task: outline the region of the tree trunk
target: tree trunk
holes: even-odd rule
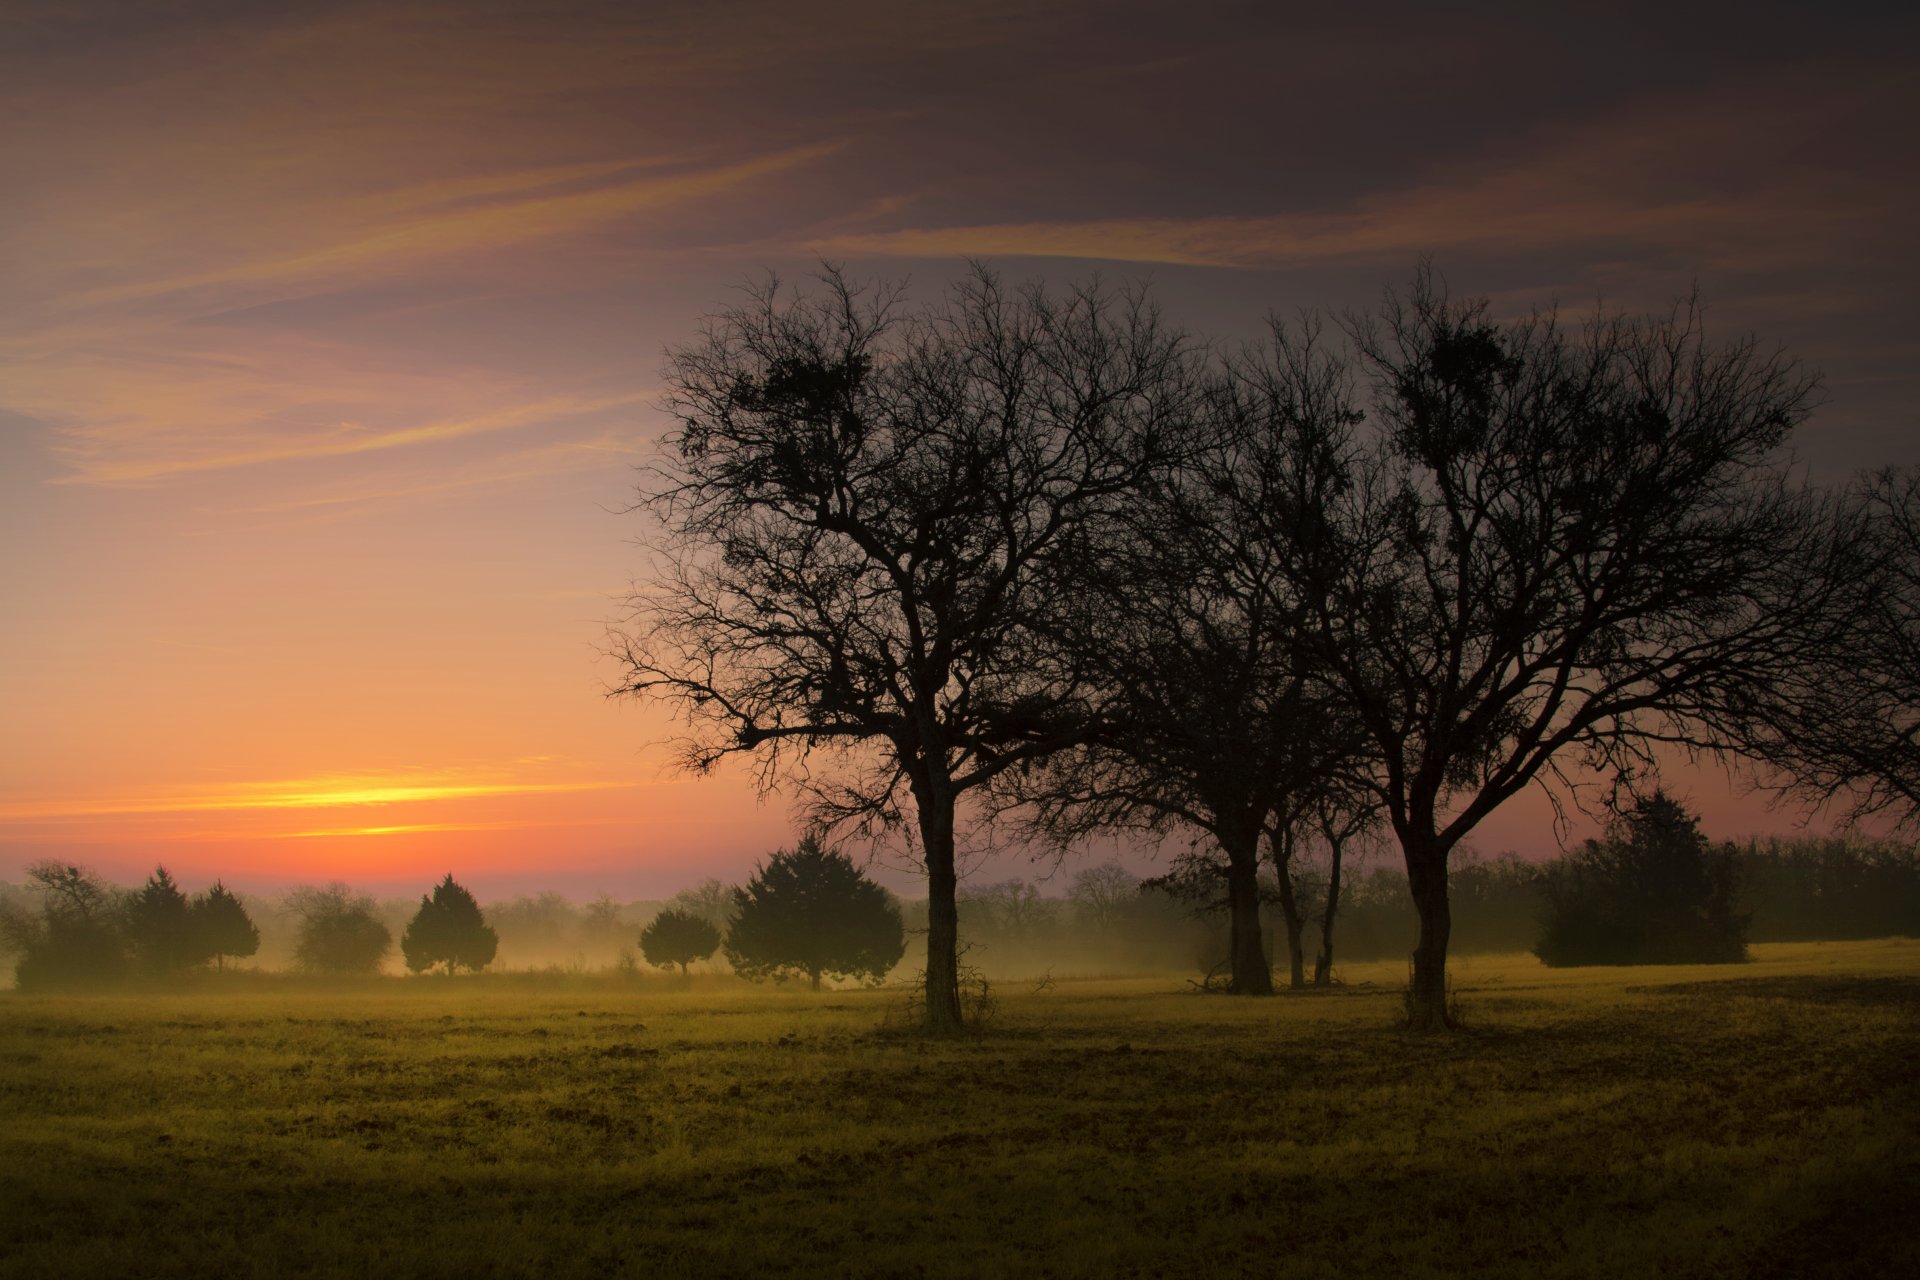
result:
[[[1413,953],[1408,1006],[1410,1028],[1420,1031],[1444,1031],[1453,1027],[1447,1000],[1446,961],[1451,925],[1448,893],[1446,852],[1431,835],[1410,837],[1401,835],[1410,888],[1419,919],[1419,941]]]
[[[810,990],[817,992],[821,989],[821,978],[819,970],[809,970]]]
[[[1270,837],[1270,846],[1277,875],[1278,888],[1289,956],[1290,989],[1299,990],[1305,987],[1303,930],[1304,923],[1291,878],[1291,861],[1293,850],[1293,838],[1290,830],[1278,836]]]
[[[954,1034],[962,1029],[958,973],[957,876],[954,839],[955,803],[945,778],[937,778],[914,786],[929,890],[927,945],[925,976],[925,1030],[936,1035]]]
[[[1272,978],[1263,944],[1260,920],[1257,876],[1258,862],[1258,832],[1243,840],[1221,841],[1229,859],[1227,880],[1230,917],[1230,993],[1249,995],[1269,995],[1273,993]]]
[[[1341,888],[1342,862],[1344,840],[1329,831],[1328,836],[1330,868],[1326,899],[1321,924],[1320,946],[1315,962],[1313,985],[1318,988],[1331,987],[1334,926]]]

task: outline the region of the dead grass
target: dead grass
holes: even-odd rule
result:
[[[1181,977],[996,984],[996,1016],[979,1037],[944,1043],[901,1034],[894,992],[771,992],[709,977],[681,990],[639,983],[383,980],[348,989],[244,981],[168,998],[0,999],[0,1275],[1237,1275],[1898,1275],[1920,1247],[1908,1207],[1919,1169],[1920,943],[1761,946],[1748,967],[1547,971],[1527,957],[1465,958],[1455,972],[1469,1030],[1438,1039],[1399,1032],[1396,966],[1354,967],[1334,992],[1254,1001],[1190,994]]]

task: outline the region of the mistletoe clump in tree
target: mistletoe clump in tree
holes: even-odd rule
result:
[[[492,962],[497,951],[497,933],[486,923],[482,911],[470,892],[455,882],[450,872],[429,896],[423,896],[419,909],[405,930],[401,946],[406,965],[411,972],[422,972],[444,963],[450,975],[462,966],[476,972]]]
[[[791,851],[777,851],[736,895],[736,913],[725,942],[727,959],[742,976],[755,980],[805,975],[816,990],[822,977],[852,977],[878,983],[906,951],[902,916],[883,888],[869,880],[846,856],[823,849],[817,837],[809,834]]]
[[[642,951],[648,962],[662,968],[679,967],[682,976],[686,976],[689,963],[711,957],[721,945],[721,933],[709,920],[698,914],[668,907],[659,913],[641,932],[639,940]]]

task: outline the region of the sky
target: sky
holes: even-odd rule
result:
[[[712,875],[733,881],[794,835],[788,800],[757,795],[744,771],[694,779],[673,773],[665,709],[610,700],[602,639],[644,557],[627,503],[665,420],[657,407],[663,353],[765,271],[801,277],[824,258],[934,294],[972,254],[1018,278],[1147,280],[1172,317],[1222,341],[1253,337],[1270,312],[1366,306],[1428,255],[1457,292],[1487,295],[1503,315],[1546,304],[1653,310],[1698,287],[1715,333],[1777,342],[1824,374],[1821,408],[1794,443],[1800,465],[1823,481],[1920,460],[1920,267],[1911,220],[1920,195],[1919,19],[1908,6],[1156,3],[261,3],[256,0],[9,0],[0,16],[0,652],[0,881],[49,856],[134,883],[162,862],[190,889],[215,879],[256,892],[339,878],[377,892],[418,893],[449,869],[484,898],[545,889],[655,898]],[[1800,830],[1803,814],[1768,806],[1717,770],[1675,762],[1669,779],[1717,838]],[[1472,844],[1542,857],[1592,828],[1530,795],[1485,822]],[[1009,849],[974,868],[984,880],[1043,872]]]

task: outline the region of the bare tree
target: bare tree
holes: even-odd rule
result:
[[[1313,812],[1314,829],[1327,852],[1328,871],[1320,923],[1320,945],[1315,959],[1313,986],[1331,987],[1335,926],[1341,899],[1347,849],[1356,841],[1366,837],[1378,827],[1383,815],[1376,795],[1355,788],[1335,788],[1323,793]]]
[[[1464,836],[1508,798],[1573,759],[1610,772],[1648,770],[1658,744],[1719,751],[1750,748],[1755,707],[1773,684],[1796,677],[1835,642],[1858,577],[1857,531],[1830,502],[1784,474],[1778,449],[1807,411],[1815,380],[1791,360],[1746,341],[1710,345],[1696,304],[1647,321],[1602,314],[1572,330],[1550,312],[1502,324],[1481,301],[1454,301],[1423,271],[1411,292],[1347,327],[1371,387],[1372,439],[1329,516],[1340,532],[1336,556],[1302,548],[1295,572],[1299,593],[1317,603],[1310,631],[1318,675],[1358,717],[1377,763],[1371,779],[1402,850],[1420,922],[1410,1003],[1416,1027],[1447,1026],[1448,857]]]
[[[1867,524],[1872,567],[1845,639],[1789,680],[1773,687],[1760,705],[1765,717],[1754,746],[1783,788],[1843,806],[1850,820],[1889,818],[1906,829],[1920,828],[1920,469],[1882,471],[1864,478],[1854,493],[1857,516]]]
[[[1067,896],[1081,922],[1099,933],[1108,933],[1118,926],[1125,917],[1128,907],[1139,899],[1141,879],[1118,862],[1110,861],[1079,871],[1074,875]]]
[[[1349,471],[1340,436],[1354,421],[1346,369],[1320,349],[1317,328],[1274,325],[1272,349],[1222,361],[1213,371],[1204,413],[1183,455],[1161,471],[1130,512],[1130,535],[1088,583],[1100,601],[1078,646],[1112,687],[1113,720],[1074,752],[1017,781],[1041,828],[1062,844],[1107,827],[1196,828],[1213,841],[1224,864],[1232,993],[1271,994],[1272,978],[1260,924],[1259,855],[1263,835],[1272,841],[1297,985],[1301,985],[1300,920],[1286,866],[1295,828],[1316,801],[1333,795],[1334,780],[1359,768],[1359,730],[1313,669],[1316,658],[1302,639],[1306,603],[1289,571],[1329,535],[1322,516]],[[1202,885],[1184,871],[1161,881],[1163,887]],[[1189,868],[1214,866],[1212,857],[1195,854]]]
[[[1083,737],[1103,692],[1059,638],[1059,617],[1080,599],[1073,579],[1190,411],[1189,346],[1142,297],[1089,286],[1056,296],[1036,287],[1012,290],[978,267],[934,309],[911,312],[894,289],[859,289],[829,267],[816,294],[794,295],[771,282],[707,323],[700,340],[669,355],[667,403],[678,422],[639,503],[656,520],[657,567],[631,596],[632,621],[613,646],[624,673],[615,693],[672,700],[692,727],[682,763],[701,771],[734,754],[754,757],[762,786],[800,785],[818,819],[888,829],[911,823],[930,888],[925,1014],[931,1031],[959,1027],[955,842],[961,798]]]

